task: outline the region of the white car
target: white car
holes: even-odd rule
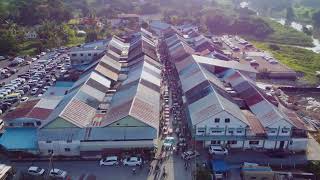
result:
[[[173,137],[166,137],[164,140],[163,146],[166,147],[170,147],[174,145],[175,143],[175,138]]]
[[[123,165],[128,166],[140,166],[142,163],[142,158],[138,157],[129,157],[123,160]]]
[[[210,154],[219,155],[228,155],[228,150],[225,148],[219,145],[212,145],[210,146],[209,147],[209,152]]]
[[[36,176],[42,176],[44,174],[45,170],[42,168],[34,166],[30,166],[32,167],[29,167],[28,172],[28,174]]]
[[[119,164],[118,157],[116,156],[111,156],[107,157],[103,159],[100,160],[100,166],[105,165],[105,166],[109,166],[118,165]]]
[[[64,178],[62,179],[66,178],[67,174],[67,172],[56,168],[52,169],[51,169],[49,173],[49,176],[53,177],[62,178]]]
[[[27,102],[29,98],[27,97],[22,97],[20,100],[20,102]]]

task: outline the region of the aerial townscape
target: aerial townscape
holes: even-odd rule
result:
[[[315,180],[320,179],[320,0],[312,0],[155,0],[0,0],[0,180]]]

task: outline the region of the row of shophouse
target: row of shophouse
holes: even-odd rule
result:
[[[218,144],[227,146],[231,148],[246,149],[282,150],[301,151],[306,151],[308,142],[307,131],[304,123],[297,115],[294,111],[288,109],[280,104],[275,97],[267,93],[256,85],[256,77],[257,71],[249,65],[244,64],[231,60],[222,60],[214,56],[203,56],[202,52],[207,51],[206,55],[221,51],[214,48],[211,40],[197,33],[194,36],[186,35],[172,28],[162,32],[163,43],[161,47],[166,52],[165,56],[172,64],[176,70],[179,81],[178,86],[182,89],[183,95],[183,104],[188,121],[190,130],[194,139],[205,147],[212,144]]]
[[[101,58],[85,67],[81,76],[75,83],[57,82],[55,86],[48,89],[42,98],[32,99],[28,103],[22,104],[14,111],[5,116],[6,130],[0,139],[1,147],[10,152],[28,152],[44,156],[52,154],[66,156],[100,155],[111,151],[136,149],[143,150],[153,150],[157,144],[159,123],[160,81],[161,65],[156,54],[156,43],[153,36],[145,30],[141,30],[132,38],[130,42],[126,42],[118,37],[114,37],[107,42],[105,53]]]

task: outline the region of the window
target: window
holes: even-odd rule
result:
[[[205,133],[205,128],[201,128],[197,129],[197,132],[200,133]]]
[[[242,133],[242,130],[237,130],[237,133],[240,133],[238,134]]]
[[[82,60],[81,63],[84,63],[86,61]]]
[[[215,118],[215,123],[219,123],[220,122],[220,118]]]
[[[97,53],[94,53],[94,56],[97,56]]]
[[[54,153],[53,152],[53,150],[49,149],[48,152],[50,154]]]
[[[237,141],[233,140],[229,141],[227,141],[227,144],[237,144]]]
[[[65,152],[70,152],[71,151],[70,148],[65,148]]]
[[[77,54],[72,54],[73,57],[77,56]]]
[[[67,143],[72,143],[72,140],[67,140]]]
[[[231,130],[227,132],[229,132],[229,134],[233,134],[235,132]]]
[[[212,130],[212,133],[222,133],[222,131],[216,130]]]
[[[216,140],[218,141],[214,140],[210,142],[212,143],[210,144],[220,144],[222,142],[218,140]]]
[[[91,56],[91,53],[88,53],[88,56]]]
[[[258,145],[259,143],[259,141],[249,141],[249,144],[252,145]]]
[[[230,123],[230,118],[226,118],[225,121],[225,123]]]
[[[46,143],[52,143],[52,141],[48,140],[47,139]]]
[[[287,128],[283,128],[282,131],[282,133],[288,133],[289,131],[289,129]]]
[[[81,56],[83,56],[82,52],[80,55]]]

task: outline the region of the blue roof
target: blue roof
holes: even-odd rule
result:
[[[54,87],[72,87],[72,86],[74,83],[75,82],[67,81],[57,81]]]
[[[0,140],[0,144],[8,150],[10,151],[15,150],[13,151],[26,150],[36,150],[38,149],[37,142],[37,129],[35,128],[7,128],[4,133],[1,137]]]
[[[271,167],[257,166],[246,166],[241,169],[244,171],[272,171]]]
[[[170,27],[170,24],[168,24],[164,22],[157,20],[156,21],[152,21],[150,24],[151,27],[153,28],[162,29],[162,30],[166,29]]]
[[[211,162],[212,166],[212,170],[215,172],[227,172],[229,168],[225,161],[223,160],[218,159],[216,160],[212,160]]]

